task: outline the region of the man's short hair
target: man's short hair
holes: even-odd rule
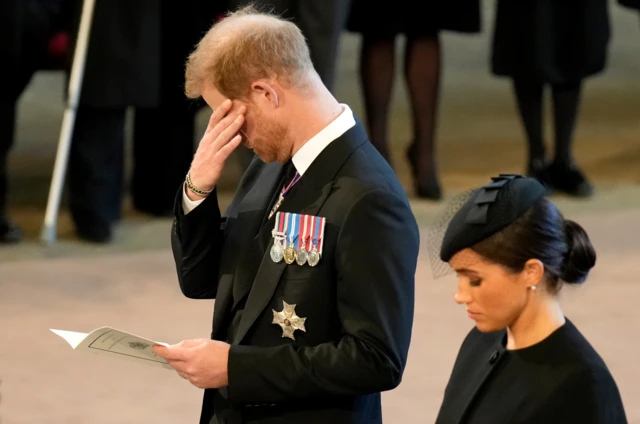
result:
[[[205,84],[212,84],[223,95],[228,98],[241,98],[248,94],[252,83],[262,78],[276,78],[283,84],[296,88],[304,89],[309,73],[313,68],[307,43],[301,31],[295,24],[269,13],[260,12],[252,6],[248,6],[226,16],[223,20],[215,24],[200,41],[187,60],[185,75],[185,91],[188,98],[200,98]]]

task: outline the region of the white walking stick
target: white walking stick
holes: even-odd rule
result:
[[[57,221],[64,184],[69,153],[83,78],[91,26],[95,4],[95,0],[84,0],[69,82],[67,105],[65,110],[59,139],[54,168],[43,227],[41,233],[41,240],[49,244],[55,243],[57,235]]]

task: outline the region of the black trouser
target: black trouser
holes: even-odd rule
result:
[[[4,81],[5,86],[0,95],[0,218],[6,214],[8,182],[7,167],[7,161],[9,152],[14,142],[17,104],[20,97],[42,62],[45,54],[44,45],[25,36],[24,41],[24,51],[20,58],[20,62],[17,68],[19,70],[13,75],[9,74],[8,80]]]
[[[75,224],[80,227],[95,226],[108,226],[118,221],[121,215],[124,186],[123,180],[124,168],[124,138],[125,108],[95,108],[82,106],[78,110],[69,163],[70,208]],[[164,215],[172,210],[176,191],[184,179],[192,158],[193,148],[195,110],[162,109],[138,109],[135,113],[133,177],[131,190],[135,207],[145,212]]]
[[[95,227],[108,227],[119,220],[121,215],[123,193],[124,137],[125,108],[98,108],[81,106],[78,107],[70,152],[68,174],[70,209],[75,225],[82,228]]]

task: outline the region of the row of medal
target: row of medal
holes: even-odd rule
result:
[[[312,267],[317,266],[322,256],[323,240],[326,218],[286,212],[278,212],[276,216],[274,228],[272,232],[273,242],[270,252],[271,258],[276,264],[284,260],[287,264],[296,263],[301,266],[307,264]]]

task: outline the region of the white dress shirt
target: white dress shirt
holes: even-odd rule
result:
[[[332,142],[341,136],[355,125],[355,120],[352,112],[348,105],[341,104],[343,111],[338,117],[318,133],[306,142],[296,153],[291,159],[298,173],[302,176],[321,152]],[[186,184],[183,189],[183,211],[185,215],[197,207],[204,199],[194,201],[188,198],[186,191]]]

